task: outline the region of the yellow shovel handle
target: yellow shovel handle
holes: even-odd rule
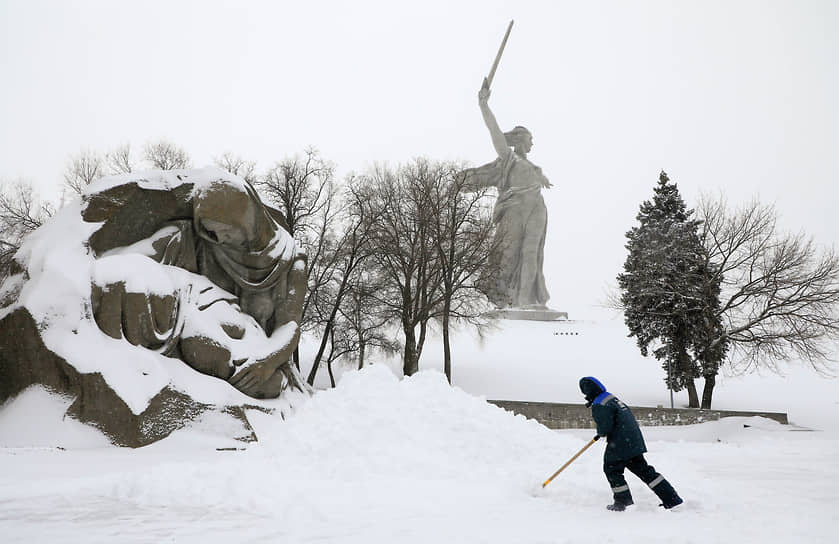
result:
[[[575,460],[593,444],[601,437],[597,435],[593,438],[578,452],[561,467],[542,484],[542,489],[546,486],[560,473]]]

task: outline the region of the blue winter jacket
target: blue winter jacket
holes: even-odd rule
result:
[[[585,377],[580,380],[580,389],[591,404],[592,414],[596,424],[598,436],[607,437],[607,445],[604,455],[604,462],[623,461],[642,454],[647,451],[640,428],[634,416],[629,408],[613,394],[609,393],[600,381],[593,377]]]

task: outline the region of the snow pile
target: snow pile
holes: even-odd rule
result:
[[[471,485],[493,482],[525,497],[559,466],[560,458],[569,457],[585,443],[581,439],[552,432],[540,424],[505,411],[448,385],[443,375],[435,371],[423,372],[400,381],[383,365],[374,365],[346,375],[337,389],[319,392],[286,420],[254,410],[247,413],[260,440],[245,451],[208,464],[192,463],[176,476],[164,468],[142,474],[141,481],[120,482],[112,491],[116,496],[150,506],[197,504],[238,508],[245,503],[250,511],[270,513],[281,503],[288,501],[288,488],[315,485],[377,486],[384,481],[400,481],[410,487],[426,481],[459,481]],[[174,443],[183,448],[186,436],[195,434],[193,427],[146,449],[172,450]]]
[[[363,478],[371,473],[395,475],[417,472],[443,477],[486,477],[488,472],[498,475],[499,466],[506,473],[544,459],[545,448],[558,452],[569,452],[578,445],[578,440],[556,434],[534,421],[513,414],[450,386],[441,372],[424,371],[400,381],[384,365],[373,365],[360,371],[347,374],[336,389],[319,392],[286,422],[250,413],[261,443],[279,459],[301,454],[310,469],[341,477]],[[348,463],[353,467],[347,472]]]

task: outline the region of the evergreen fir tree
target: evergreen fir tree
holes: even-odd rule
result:
[[[701,375],[701,350],[710,344],[705,340],[714,328],[707,319],[713,318],[714,300],[718,307],[719,285],[715,287],[706,280],[711,276],[705,268],[704,250],[698,235],[699,221],[692,219],[693,210],[687,209],[676,184],[671,183],[666,173],[662,170],[652,201],[642,202],[637,219],[639,224],[626,233],[628,255],[624,265],[624,273],[617,276],[626,323],[642,354],[647,357],[653,344],[652,355],[661,362],[666,374],[665,382],[670,390],[677,391],[688,388],[690,407],[700,407],[694,380]]]

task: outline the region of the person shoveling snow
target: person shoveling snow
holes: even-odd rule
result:
[[[614,503],[606,507],[613,511],[623,511],[628,506],[634,504],[630,490],[624,477],[624,470],[628,469],[646,483],[662,501],[661,506],[669,510],[683,502],[670,483],[645,460],[643,455],[647,450],[640,428],[629,407],[612,394],[608,392],[601,382],[593,377],[583,377],[578,384],[587,401],[586,405],[591,407],[597,430],[597,437],[606,437],[607,445],[604,454],[604,471],[614,496]]]

